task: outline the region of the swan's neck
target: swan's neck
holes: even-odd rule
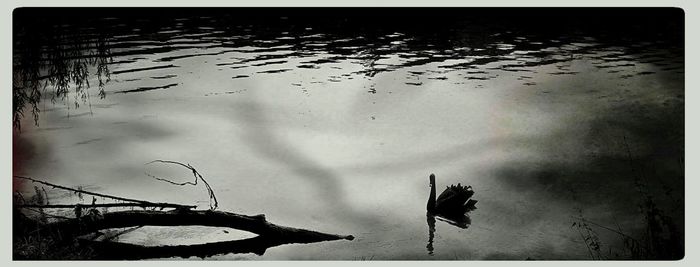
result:
[[[436,192],[435,179],[435,175],[431,174],[429,178],[430,182],[430,193],[429,198],[427,204],[427,209],[428,213],[433,213],[435,209],[436,201]]]

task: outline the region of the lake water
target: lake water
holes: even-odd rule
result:
[[[15,174],[43,179],[51,182],[131,198],[196,205],[204,210],[210,206],[204,186],[177,187],[151,178],[147,173],[181,182],[193,180],[187,168],[147,163],[159,159],[192,164],[213,187],[221,210],[245,214],[263,214],[275,224],[356,236],[356,240],[284,245],[268,249],[264,255],[230,254],[214,256],[214,260],[359,259],[590,259],[589,252],[577,227],[571,227],[577,216],[640,237],[645,231],[635,184],[646,172],[651,191],[659,190],[661,184],[676,191],[671,198],[659,197],[658,204],[682,226],[683,210],[668,199],[683,198],[683,138],[684,76],[683,47],[662,37],[625,40],[626,36],[596,35],[596,31],[533,33],[517,28],[456,24],[434,33],[396,26],[370,30],[334,30],[321,23],[301,23],[282,16],[265,23],[222,23],[220,16],[174,18],[152,25],[145,21],[103,18],[100,22],[113,28],[104,41],[112,57],[103,100],[96,93],[97,78],[90,75],[90,99],[75,108],[73,96],[53,104],[48,99],[42,103],[37,127],[28,115],[14,140],[15,150],[25,151]],[[437,220],[432,252],[427,249],[429,232],[425,211],[430,173],[437,175],[438,195],[446,185],[461,183],[473,186],[478,208],[470,213],[471,225],[465,230]],[[206,228],[179,230],[144,228],[119,237],[122,241],[150,245],[170,244],[175,239],[196,243],[219,240],[239,235]],[[602,228],[594,228],[610,258],[622,248],[620,236]],[[50,190],[53,203],[81,201],[63,192]],[[73,34],[91,26],[56,25]]]

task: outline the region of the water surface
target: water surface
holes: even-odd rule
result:
[[[372,28],[369,22],[299,19],[289,16],[271,16],[249,21],[216,16],[173,16],[169,21],[100,16],[96,28],[107,27],[111,31],[98,33],[88,24],[48,25],[70,36],[83,32],[102,36],[75,40],[108,47],[110,79],[104,86],[105,99],[97,97],[98,78],[91,76],[89,101],[75,108],[72,97],[54,103],[43,101],[37,127],[26,117],[20,136],[30,154],[16,173],[130,198],[198,205],[206,209],[209,204],[204,187],[178,187],[152,179],[145,173],[157,173],[181,182],[191,179],[189,171],[144,164],[159,159],[189,163],[203,175],[215,190],[220,210],[249,214],[264,214],[276,224],[356,236],[355,240],[269,248],[264,255],[244,254],[218,255],[215,259],[275,260],[280,259],[590,259],[589,251],[573,224],[578,216],[640,237],[645,231],[634,182],[644,175],[653,191],[658,183],[677,191],[656,201],[682,226],[683,208],[672,205],[677,198],[683,199],[683,147],[684,65],[682,44],[655,28],[642,35],[631,20],[608,32],[605,27],[542,30],[536,27],[519,27],[514,19],[502,21],[454,17],[449,23],[402,27],[399,20]],[[471,226],[461,229],[437,220],[431,250],[425,212],[429,173],[437,174],[438,191],[452,183],[469,184],[476,190],[477,210],[470,212]],[[122,240],[149,245],[168,244],[177,235],[162,229],[142,229],[125,235]],[[221,239],[221,230],[193,228],[182,232],[189,240],[212,241]],[[620,236],[603,229],[596,230],[610,258],[621,248]],[[77,197],[55,194],[56,201],[77,201]]]

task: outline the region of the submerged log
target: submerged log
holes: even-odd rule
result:
[[[100,216],[87,216],[53,223],[46,225],[45,229],[61,232],[68,235],[77,236],[105,229],[116,228],[123,228],[135,226],[197,226],[226,227],[251,232],[260,235],[299,240],[322,241],[344,239],[352,240],[354,237],[350,235],[347,236],[328,234],[307,230],[281,226],[270,223],[266,220],[264,215],[248,216],[229,212],[205,210],[174,210],[172,211],[122,211],[105,213]]]
[[[277,225],[267,221],[264,215],[250,216],[221,211],[180,209],[171,211],[122,211],[105,213],[98,216],[86,216],[47,224],[40,228],[46,234],[50,234],[73,238],[105,229],[139,226],[197,226],[226,227],[251,232],[259,235],[254,238],[194,245],[149,247],[138,245],[115,242],[80,240],[81,244],[88,244],[94,249],[99,258],[106,259],[141,259],[158,257],[189,256],[199,256],[204,257],[224,253],[237,253],[252,252],[261,255],[267,248],[283,244],[300,243],[310,243],[344,239],[349,241],[355,238],[351,235],[337,235]]]

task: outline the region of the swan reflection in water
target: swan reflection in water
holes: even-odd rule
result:
[[[430,178],[430,193],[427,205],[427,222],[429,230],[427,249],[429,255],[434,255],[434,239],[436,218],[439,220],[463,229],[467,229],[471,223],[471,219],[467,213],[477,208],[474,205],[478,202],[472,198],[474,192],[471,186],[463,186],[459,183],[455,185],[448,186],[436,200],[435,175],[431,173]]]

